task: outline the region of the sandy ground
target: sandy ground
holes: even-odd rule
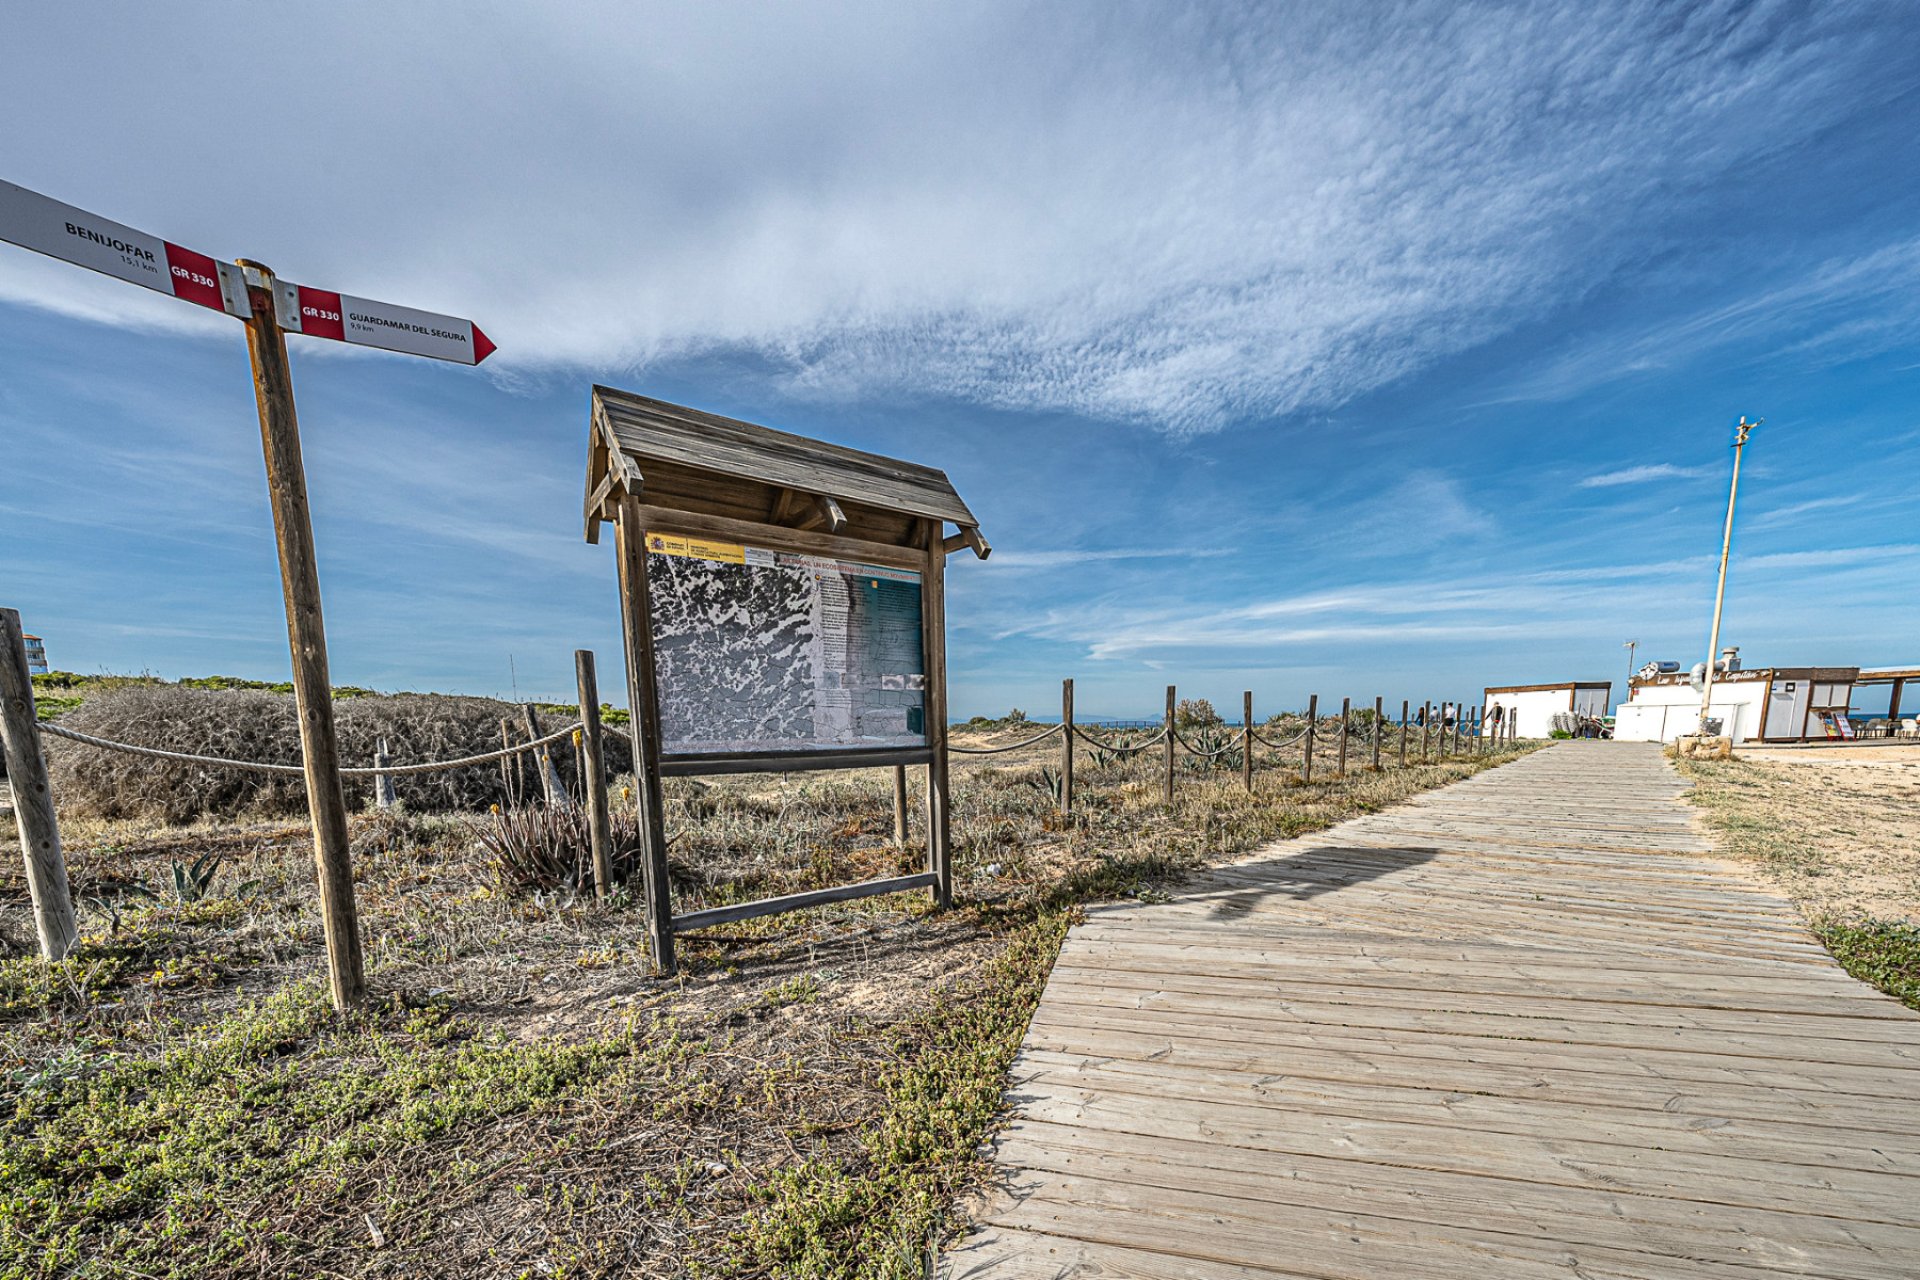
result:
[[[1776,763],[1848,765],[1852,764],[1903,765],[1920,770],[1920,741],[1804,747],[1784,747],[1738,748],[1738,755],[1743,759]]]
[[[1811,919],[1854,921],[1869,918],[1920,925],[1920,749],[1902,744],[1825,750],[1740,749],[1732,762],[1682,766],[1697,781],[1696,799],[1715,814],[1727,852],[1748,862],[1791,895]]]

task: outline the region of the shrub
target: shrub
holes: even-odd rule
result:
[[[480,823],[476,835],[491,858],[496,875],[504,886],[521,891],[590,890],[593,884],[589,823],[584,807],[564,808],[537,805],[516,809],[498,809]],[[625,883],[641,875],[642,848],[636,810],[623,804],[610,813],[610,859],[615,884]]]
[[[209,817],[298,815],[306,811],[304,780],[298,775],[265,774],[112,752],[48,736],[52,788],[61,805],[78,814],[109,818],[144,818],[176,823]],[[295,701],[289,696],[260,690],[209,690],[156,685],[125,687],[105,692],[62,716],[61,725],[102,738],[185,753],[293,765],[301,761]],[[522,712],[512,704],[482,698],[405,694],[353,697],[334,706],[344,764],[369,766],[377,743],[384,738],[394,764],[457,758],[499,748],[501,719],[509,719],[521,733]],[[422,811],[475,810],[508,801],[498,761],[456,770],[394,778],[397,797],[407,807]],[[607,768],[614,775],[632,768],[627,741],[611,734],[606,737]],[[574,750],[564,741],[550,749],[569,789],[578,792]],[[371,801],[371,778],[349,778],[345,784],[350,805]],[[540,786],[529,756],[519,757],[522,793],[538,794]],[[542,732],[562,728],[572,715],[540,716]]]
[[[1208,699],[1180,699],[1175,711],[1175,723],[1180,729],[1208,728],[1222,724],[1223,720]]]

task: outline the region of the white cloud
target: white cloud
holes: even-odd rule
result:
[[[1586,477],[1578,483],[1581,488],[1609,487],[1670,479],[1696,479],[1715,474],[1715,468],[1697,466],[1687,467],[1663,463],[1640,465]]]
[[[1194,559],[1223,557],[1235,554],[1235,550],[1224,548],[1141,548],[1137,549],[1065,549],[1030,551],[994,552],[992,564],[998,569],[1052,569],[1098,563],[1147,559]]]
[[[478,318],[499,343],[502,370],[556,366],[635,376],[665,357],[748,350],[795,394],[895,391],[1149,423],[1178,434],[1348,400],[1562,303],[1638,252],[1674,199],[1900,89],[1860,71],[1876,33],[1842,13],[1773,3],[1408,4],[1391,13],[1315,5],[921,6],[866,1],[835,5],[482,7],[369,4],[173,10],[159,29],[144,7],[52,9],[10,22],[0,56],[0,173],[59,198],[221,256],[260,255],[292,279]],[[0,297],[100,318],[201,328],[220,319],[37,263],[0,253]],[[249,55],[199,75],[207,30]]]

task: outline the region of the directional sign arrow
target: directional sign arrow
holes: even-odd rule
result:
[[[251,315],[246,280],[239,267],[108,220],[5,181],[0,181],[0,239],[243,319]],[[497,348],[473,321],[280,281],[275,300],[276,319],[282,330],[476,366]]]
[[[251,313],[239,268],[4,181],[0,181],[0,237],[23,247],[188,301],[244,318]]]
[[[300,285],[281,283],[276,309],[282,328],[312,336],[474,365],[479,363],[495,350],[495,344],[471,321]]]

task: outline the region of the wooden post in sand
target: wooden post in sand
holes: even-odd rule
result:
[[[0,608],[0,747],[3,751],[41,954],[48,961],[64,960],[78,938],[69,882],[45,759],[41,746],[21,618],[16,610]]]

